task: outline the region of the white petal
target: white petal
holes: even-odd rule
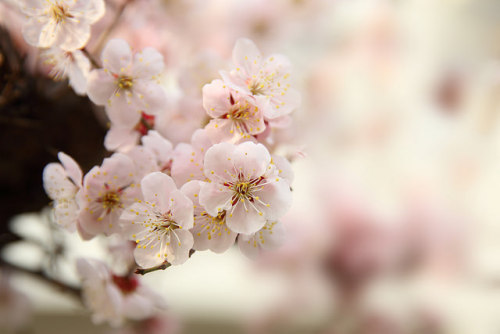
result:
[[[120,93],[113,94],[109,100],[106,106],[106,112],[111,122],[117,125],[127,127],[133,128],[140,121],[141,115],[141,108],[132,103],[131,97],[127,96],[127,92],[118,92]]]
[[[104,144],[105,148],[110,151],[114,151],[127,152],[139,142],[140,133],[128,127],[122,127],[112,124],[105,137]]]
[[[154,153],[150,150],[141,146],[134,146],[130,151],[126,153],[131,159],[134,163],[135,169],[136,171],[134,176],[138,179],[142,179],[146,175],[150,173],[158,171],[159,169]]]
[[[245,38],[241,38],[236,41],[236,43],[232,53],[233,61],[238,68],[242,68],[239,70],[245,70],[247,74],[251,74],[255,73],[260,65],[261,61],[261,54],[257,47],[251,40]]]
[[[24,24],[22,32],[23,36],[27,43],[33,46],[46,48],[51,47],[54,43],[56,39],[56,25],[53,21],[48,19],[44,17],[32,17]]]
[[[221,185],[214,182],[209,183],[207,182],[203,182],[200,189],[199,200],[200,204],[206,209],[207,213],[212,216],[216,216],[220,211],[228,209],[231,207],[231,200],[232,192],[227,189]]]
[[[114,93],[116,89],[115,79],[110,75],[103,70],[94,70],[89,73],[87,80],[87,93],[89,97],[92,102],[98,105],[106,105],[111,97]]]
[[[129,157],[124,154],[120,153],[115,153],[110,157],[104,159],[101,169],[102,173],[107,173],[106,178],[108,184],[112,184],[117,187],[121,187],[130,185],[134,180],[135,167],[132,161]]]
[[[147,135],[142,137],[141,139],[143,146],[153,151],[160,165],[163,165],[170,161],[173,157],[173,148],[172,144],[155,130],[149,130]]]
[[[61,164],[55,163],[50,163],[44,168],[43,175],[43,180],[44,188],[47,194],[51,199],[55,200],[64,198],[73,197],[76,193],[77,189],[75,185],[71,182],[70,182],[64,169]]]
[[[174,182],[172,178],[165,174],[160,172],[155,172],[145,176],[141,182],[141,187],[145,200],[151,203],[156,203],[159,207],[162,212],[166,212],[170,207],[170,196],[172,196],[172,193],[177,190]]]
[[[66,173],[73,181],[77,186],[81,186],[82,182],[82,171],[80,167],[76,161],[71,157],[63,152],[59,152],[58,154],[58,158],[61,162],[65,169]]]
[[[205,110],[211,117],[215,118],[220,117],[227,113],[230,109],[229,90],[226,86],[222,80],[217,79],[213,81],[209,84],[204,85],[202,90],[203,98],[203,106]]]
[[[247,178],[251,179],[262,176],[266,171],[271,161],[271,157],[267,149],[261,143],[257,144],[248,141],[238,145],[233,156],[235,166],[242,171]]]
[[[236,172],[234,162],[232,159],[236,150],[236,146],[232,144],[226,143],[222,143],[211,146],[211,148],[207,150],[204,161],[204,172],[207,177],[213,181],[227,180],[231,180],[231,174],[234,174]]]
[[[167,255],[167,260],[173,265],[178,265],[186,262],[189,257],[189,252],[192,247],[194,242],[192,234],[186,230],[177,229],[171,232],[173,234],[170,239],[171,243],[172,253]]]
[[[133,73],[134,77],[145,78],[152,81],[153,77],[159,74],[163,71],[164,67],[164,62],[163,57],[156,49],[152,48],[146,48],[134,56],[134,64]]]
[[[276,220],[280,218],[288,211],[291,206],[292,202],[292,194],[290,188],[289,183],[281,178],[277,177],[274,179],[269,179],[268,181],[269,183],[263,186],[262,190],[256,192],[262,202],[266,203],[269,206],[262,206],[261,210],[265,212],[266,218],[270,220]]]
[[[135,80],[133,89],[135,101],[136,105],[140,105],[140,110],[145,112],[151,115],[154,115],[160,112],[165,110],[166,106],[166,95],[164,90],[161,86],[154,82],[142,80]]]
[[[138,244],[134,252],[134,257],[138,265],[144,268],[149,268],[158,265],[162,264],[165,260],[164,254],[160,254],[160,248],[161,242],[153,238],[153,242],[149,245],[139,246]]]
[[[185,195],[181,191],[175,190],[171,195],[171,199],[172,215],[177,224],[184,229],[189,229],[193,227],[193,204],[191,200]]]
[[[56,30],[56,39],[54,44],[60,47],[61,49],[70,51],[82,48],[86,45],[90,37],[90,28],[89,24],[85,21],[74,19],[72,20],[67,20],[60,24],[58,24],[58,28]]]
[[[226,215],[226,223],[229,228],[233,231],[237,233],[250,234],[254,233],[263,227],[266,222],[265,216],[262,212],[257,210],[246,200],[243,202],[239,201],[233,208],[229,209]]]
[[[111,39],[106,45],[102,52],[101,59],[103,63],[104,68],[109,69],[112,73],[119,74],[126,71],[130,67],[132,59],[132,52],[127,42],[121,39]]]

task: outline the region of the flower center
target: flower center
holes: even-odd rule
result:
[[[255,193],[262,189],[259,185],[266,179],[262,176],[249,180],[242,180],[241,174],[238,181],[234,183],[232,182],[225,182],[224,185],[229,188],[233,191],[233,195],[231,199],[232,201],[232,206],[235,206],[239,201],[243,201],[248,200],[251,202],[258,201],[259,197]]]
[[[248,120],[249,116],[249,109],[248,105],[242,106],[238,103],[234,105],[233,105],[230,111],[227,115],[226,118],[233,120],[233,121]]]
[[[170,211],[169,211],[165,213],[156,213],[156,217],[157,221],[154,225],[154,229],[157,230],[174,230],[179,228],[179,225],[174,221]]]
[[[112,275],[112,279],[114,284],[119,288],[122,293],[127,294],[131,293],[135,291],[139,284],[139,283],[138,279],[132,276],[120,276]]]
[[[101,202],[104,209],[108,210],[108,212],[114,210],[114,208],[118,207],[121,205],[120,196],[119,194],[113,191],[110,191],[103,195],[99,200],[99,202]]]
[[[128,90],[132,88],[133,84],[133,80],[131,77],[127,76],[120,76],[118,80],[118,87],[121,89]]]
[[[50,14],[54,20],[58,23],[64,22],[66,18],[72,18],[73,16],[68,11],[67,6],[63,4],[56,3],[54,4],[53,4],[50,10]]]
[[[265,84],[257,80],[250,80],[247,85],[248,88],[252,94],[253,95],[265,95]]]
[[[243,197],[247,197],[249,193],[250,187],[250,183],[248,182],[241,182],[239,183],[238,183],[234,186],[234,190],[239,196]]]

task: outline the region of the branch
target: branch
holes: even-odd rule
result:
[[[145,274],[159,270],[164,270],[172,265],[166,261],[161,264],[160,265],[149,268],[138,268],[135,270],[135,274],[145,275]]]
[[[172,265],[166,261],[161,264],[160,265],[149,268],[138,268],[135,270],[135,274],[145,275],[146,274],[156,271],[160,270],[164,270]],[[189,251],[189,257],[191,257],[195,252],[194,248]]]
[[[33,270],[26,268],[7,262],[0,258],[0,268],[4,268],[21,273],[27,274],[42,280],[50,284],[64,292],[68,293],[81,300],[81,289],[77,287],[72,286],[65,283],[57,280],[46,275],[46,273],[41,270]]]
[[[103,48],[104,44],[113,30],[115,29],[118,24],[121,17],[125,9],[128,4],[134,1],[135,0],[125,0],[118,8],[112,22],[108,27],[108,28],[101,33],[95,47],[94,48],[94,53],[98,53],[101,52],[102,48]]]
[[[94,68],[99,68],[101,67],[98,62],[95,58],[94,55],[91,54],[87,48],[80,49],[87,57],[90,61]]]

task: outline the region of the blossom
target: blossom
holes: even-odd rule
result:
[[[181,191],[177,189],[172,178],[162,172],[154,172],[144,177],[141,182],[141,187],[144,200],[138,200],[124,211],[121,218],[127,222],[124,227],[124,233],[137,243],[134,255],[137,263],[142,267],[152,267],[166,261],[174,265],[185,263],[189,256],[189,252],[193,245],[193,237],[188,230],[193,227],[193,203]]]
[[[147,135],[143,136],[141,140],[143,146],[151,151],[154,155],[159,170],[168,174],[169,174],[172,167],[174,156],[174,152],[172,144],[160,134],[154,130],[149,130]]]
[[[101,261],[93,259],[85,259],[81,258],[77,260],[77,270],[82,282],[82,292],[85,305],[89,308],[92,313],[92,319],[94,323],[100,323],[107,322],[115,326],[122,324],[125,319],[142,320],[153,316],[158,308],[164,308],[165,304],[162,298],[146,286],[142,285],[137,276],[133,275],[129,276],[118,276],[113,274],[106,265]]]
[[[50,198],[54,201],[53,205],[54,219],[55,222],[69,231],[75,231],[76,225],[76,221],[79,211],[79,207],[77,195],[82,185],[82,171],[76,162],[69,156],[60,151],[58,157],[62,164],[56,163],[50,163],[44,168],[43,175],[43,183],[45,191]]]
[[[149,115],[141,111],[139,121],[135,124],[119,124],[111,123],[110,128],[107,133],[104,140],[104,145],[107,150],[112,151],[126,152],[138,144],[140,138],[148,133],[149,129],[153,128],[155,121],[155,116]]]
[[[141,111],[153,116],[165,106],[165,92],[158,82],[158,77],[164,69],[163,56],[152,48],[147,48],[138,53],[133,58],[131,48],[123,39],[113,39],[108,42],[103,51],[101,58],[104,68],[94,70],[89,74],[87,92],[89,97],[95,104],[106,106],[106,112],[112,123],[130,126],[135,126],[141,118]]]
[[[208,114],[213,118],[205,128],[210,136],[216,142],[228,141],[231,142],[236,142],[241,139],[250,138],[251,135],[259,134],[265,130],[264,118],[258,106],[254,97],[243,94],[231,89],[220,80],[215,80],[211,83],[203,86],[203,105]]]
[[[227,143],[216,144],[207,151],[204,162],[204,172],[210,182],[205,182],[201,185],[200,196],[200,204],[203,205],[209,215],[216,216],[226,209],[226,224],[233,232],[248,234],[254,233],[263,227],[267,220],[276,220],[286,213],[291,204],[292,197],[288,182],[279,176],[279,172],[271,161],[271,156],[265,147],[261,144],[256,144],[252,142],[245,142],[238,145]]]
[[[49,75],[56,80],[63,80],[68,78],[70,85],[78,95],[84,95],[86,92],[87,78],[90,71],[90,61],[80,50],[66,51],[57,47],[53,47],[44,51],[42,55],[45,59],[44,63],[52,66]]]
[[[29,322],[33,312],[31,303],[27,296],[13,286],[10,272],[7,270],[0,270],[0,329],[4,330],[8,333],[18,333],[27,330],[27,325]]]
[[[238,245],[242,253],[251,258],[255,258],[259,255],[261,251],[276,249],[284,243],[285,231],[283,224],[278,221],[267,221],[263,228],[257,232],[249,235],[241,234],[238,237]]]
[[[23,27],[23,35],[28,44],[38,47],[47,48],[55,46],[65,50],[72,50],[79,49],[85,46],[90,37],[90,25],[96,22],[104,15],[105,7],[103,0],[48,0],[44,1],[30,0],[19,0],[19,5],[22,12],[28,16],[28,20]]]
[[[78,217],[79,226],[83,231],[92,236],[102,233],[108,235],[122,231],[121,230],[119,219],[122,212],[125,207],[133,203],[137,196],[140,196],[140,191],[135,183],[135,169],[133,161],[125,155],[120,153],[116,153],[109,158],[104,159],[102,166],[96,166],[89,171],[84,177],[82,198],[83,200],[83,206]]]
[[[186,95],[176,96],[173,94],[169,94],[168,104],[163,112],[159,113],[155,119],[154,128],[157,131],[164,137],[174,144],[176,144],[189,141],[196,130],[200,129],[208,120],[205,110],[203,108],[201,99],[197,97],[195,98]]]
[[[296,90],[290,87],[290,71],[291,65],[286,57],[279,55],[272,55],[264,59],[255,44],[250,39],[238,39],[233,50],[233,62],[237,67],[230,72],[221,72],[222,77],[227,85],[241,93],[253,96],[261,107],[264,115],[267,119],[274,119],[291,113],[300,103],[300,95]]]
[[[193,135],[191,140],[191,144],[181,143],[176,146],[174,152],[174,157],[172,165],[171,174],[177,185],[180,186],[185,183],[192,180],[206,180],[203,168],[205,154],[212,145],[212,143],[206,131],[199,128]]]
[[[227,250],[234,244],[237,234],[231,231],[225,223],[226,211],[221,211],[218,215],[214,216],[209,215],[199,203],[200,181],[191,181],[182,186],[181,191],[193,202],[194,214],[194,223],[191,232],[193,234],[194,242],[193,248],[198,251],[206,250],[209,249],[214,252],[219,253],[225,252]]]

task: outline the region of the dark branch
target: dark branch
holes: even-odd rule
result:
[[[27,274],[42,280],[46,282],[64,292],[72,295],[80,300],[81,300],[81,289],[77,287],[72,286],[48,276],[46,273],[41,270],[34,270],[22,267],[5,261],[0,258],[0,268],[3,268],[21,273]]]

